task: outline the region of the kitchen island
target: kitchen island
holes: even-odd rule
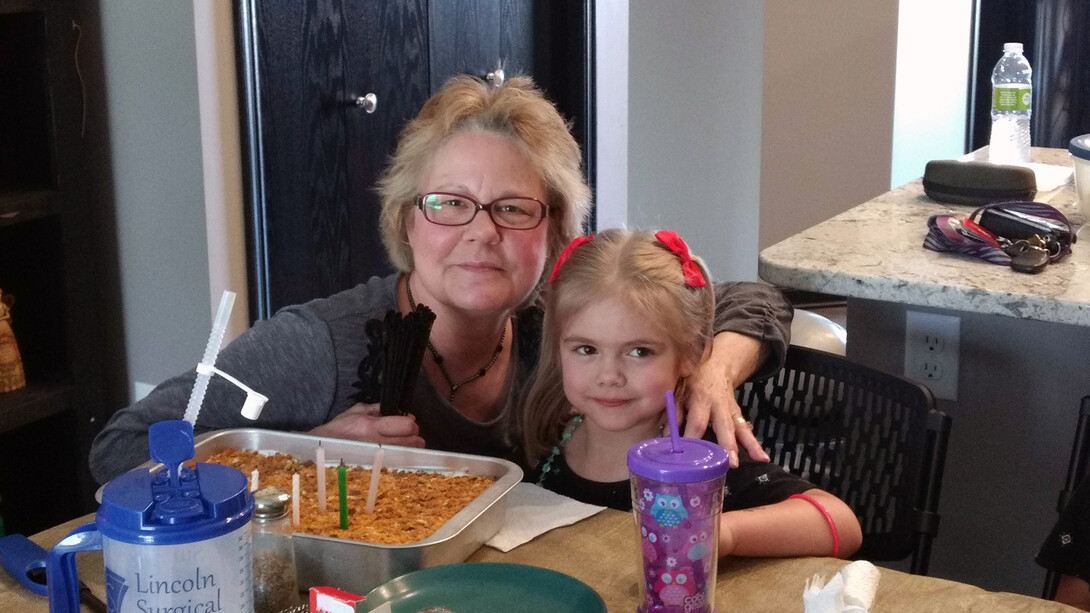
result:
[[[942,521],[931,559],[931,574],[993,589],[1039,595],[1045,573],[1032,560],[1056,517],[1055,504],[1065,476],[1081,397],[1090,393],[1090,233],[1084,232],[1084,243],[1075,243],[1071,255],[1034,276],[965,256],[923,249],[929,215],[954,211],[966,216],[975,207],[940,203],[928,199],[918,179],[857,206],[762,251],[759,261],[760,278],[782,287],[847,296],[848,358],[894,373],[905,373],[905,313],[915,311],[955,316],[960,324],[958,351],[945,359],[957,359],[956,398],[938,400],[938,407],[954,418],[940,506]],[[1076,228],[1087,221],[1076,207],[1071,183],[1036,197],[1062,210]],[[1033,148],[1033,162],[1071,166],[1066,150]]]

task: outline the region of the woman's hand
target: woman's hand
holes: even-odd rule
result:
[[[734,395],[737,382],[742,382],[758,369],[766,357],[767,349],[761,342],[748,336],[732,332],[722,332],[715,336],[711,357],[688,380],[690,392],[686,405],[686,419],[685,436],[702,438],[710,420],[719,444],[728,449],[731,467],[738,467],[738,444],[742,445],[753,459],[766,462],[770,459],[757,440],[744,418]]]
[[[389,444],[423,448],[425,442],[419,435],[419,428],[413,415],[398,416],[379,416],[379,404],[369,404],[357,403],[328,422],[311,430],[309,434],[333,438],[351,439],[366,442]]]

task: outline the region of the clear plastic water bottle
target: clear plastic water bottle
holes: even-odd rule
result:
[[[1017,163],[1029,161],[1030,147],[1030,126],[1032,83],[1031,78],[1032,68],[1024,56],[1022,43],[1005,43],[1003,55],[994,67],[991,79],[992,85],[992,122],[989,146],[990,161],[997,163]]]

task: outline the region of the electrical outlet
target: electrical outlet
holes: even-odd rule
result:
[[[960,317],[914,311],[908,310],[906,314],[905,349],[904,366],[905,376],[927,386],[938,399],[957,400],[960,323]]]

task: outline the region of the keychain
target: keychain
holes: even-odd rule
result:
[[[960,253],[999,265],[1009,265],[1015,272],[1039,274],[1049,263],[1059,262],[1069,253],[1076,238],[1066,217],[1058,210],[1048,204],[1033,202],[1003,202],[980,207],[967,216],[949,214],[933,214],[928,219],[928,230],[923,246],[934,251]]]
[[[1018,272],[1033,274],[1039,273],[1046,267],[1050,260],[1050,254],[1047,242],[1038,235],[1034,235],[1027,239],[1012,242],[1006,241],[1007,245],[1003,247],[1004,252],[1011,256],[1010,267]]]

